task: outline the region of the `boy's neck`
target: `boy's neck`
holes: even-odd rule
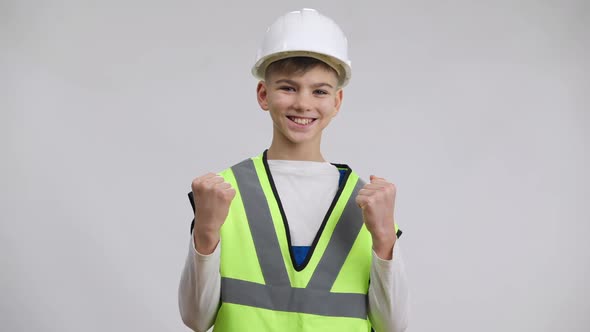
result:
[[[274,140],[273,141],[267,152],[267,159],[272,160],[290,160],[309,161],[326,162],[321,153],[319,144],[280,144]]]

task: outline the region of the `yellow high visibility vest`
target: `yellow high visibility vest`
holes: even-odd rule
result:
[[[300,266],[296,264],[292,253],[288,225],[267,163],[266,151],[261,155],[248,159],[223,171],[219,174],[236,189],[236,195],[231,205],[227,219],[221,229],[221,303],[214,325],[214,332],[256,331],[315,332],[372,331],[367,315],[367,300],[372,252],[372,242],[370,234],[363,223],[361,210],[355,202],[355,197],[365,183],[347,165],[334,165],[345,172],[339,189],[324,219],[305,260]]]

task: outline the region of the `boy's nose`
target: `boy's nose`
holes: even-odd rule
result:
[[[311,104],[308,97],[302,94],[299,94],[296,99],[294,104],[294,108],[299,111],[310,111],[311,109]]]

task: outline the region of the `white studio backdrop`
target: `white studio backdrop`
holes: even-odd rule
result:
[[[342,111],[325,132],[323,147],[329,161],[347,163],[365,178],[374,173],[397,183],[396,219],[405,234],[401,237],[413,300],[409,332],[442,331],[586,332],[590,330],[590,211],[589,151],[590,135],[590,3],[586,1],[325,1],[303,2],[255,1],[4,1],[0,2],[0,171],[0,330],[9,332],[32,331],[187,331],[178,314],[177,287],[188,246],[191,209],[187,196],[192,178],[209,171],[218,171],[264,150],[270,144],[271,124],[268,114],[260,111],[255,99],[255,81],[249,72],[264,30],[279,14],[310,6],[335,19],[349,37],[354,78],[346,89]]]

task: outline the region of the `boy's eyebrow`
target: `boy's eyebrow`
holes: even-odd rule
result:
[[[292,80],[288,79],[280,79],[276,81],[275,80],[275,84],[286,83],[292,85],[298,86],[299,84],[296,82]],[[324,86],[326,86],[330,88],[334,88],[333,87],[331,84],[323,82],[322,82],[311,85],[314,88],[318,88]]]

